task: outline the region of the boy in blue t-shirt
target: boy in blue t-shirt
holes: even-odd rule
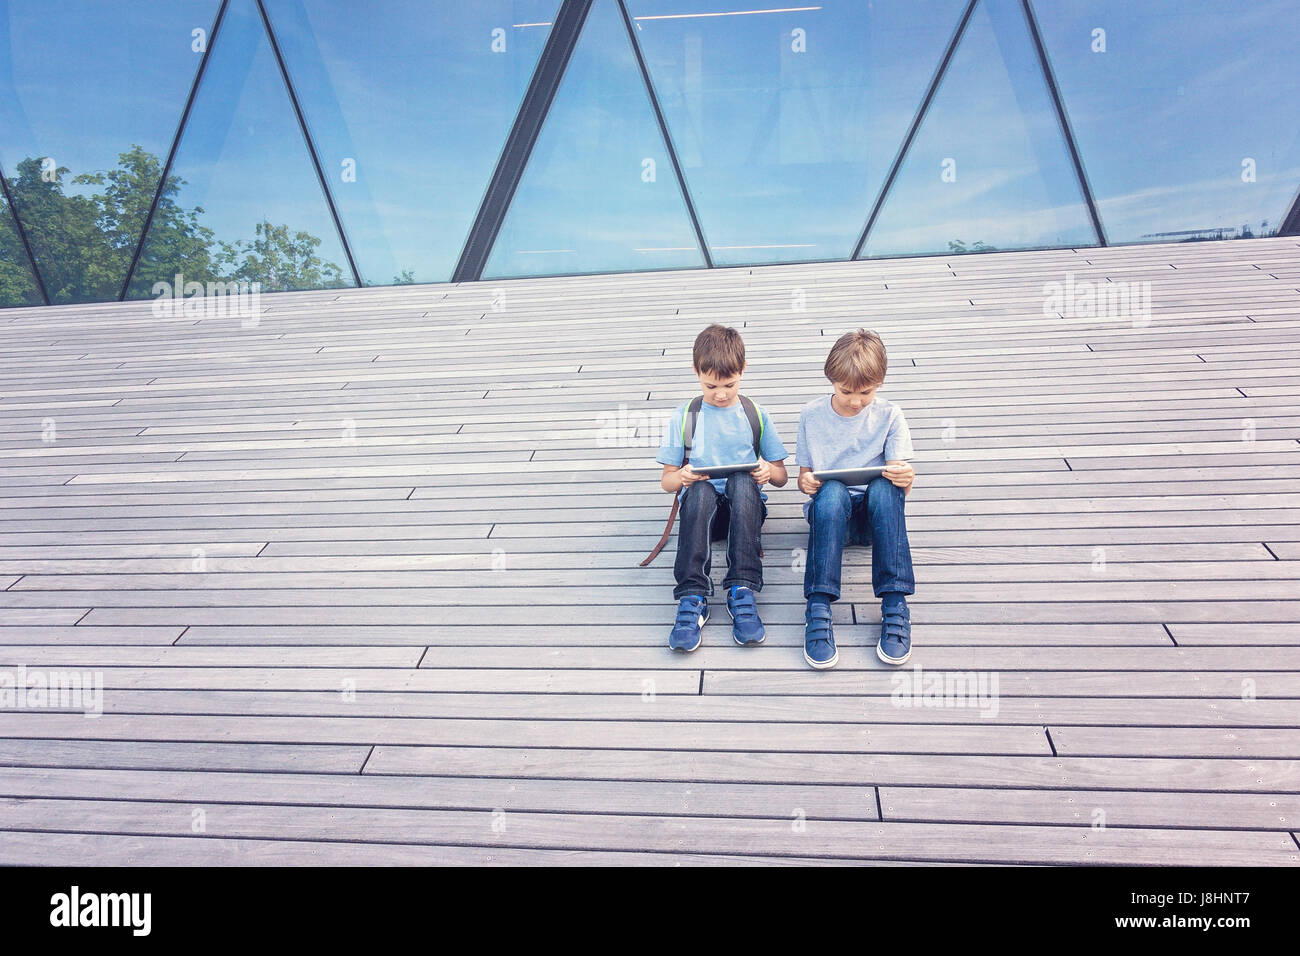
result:
[[[737,389],[746,366],[744,343],[738,331],[713,323],[696,337],[692,363],[703,393],[691,444],[690,462],[683,462],[682,426],[690,401],[678,407],[664,434],[656,460],[663,465],[661,488],[680,496],[674,597],[680,602],[668,645],[675,650],[691,652],[701,644],[701,628],[710,616],[706,598],[714,593],[710,572],[713,541],[726,537],[728,543],[727,606],[733,621],[733,637],[739,645],[761,644],[766,631],[756,609],[754,593],[762,589],[760,533],[767,511],[762,485],[784,486],[788,480],[784,459],[789,456],[765,410],[754,405],[761,428],[757,469],[712,479],[692,469],[755,461],[754,431]]]
[[[882,624],[876,654],[884,662],[901,666],[910,656],[910,612],[904,596],[914,592],[913,570],[904,516],[904,500],[913,482],[914,472],[907,460],[913,456],[910,434],[902,409],[875,394],[884,380],[888,357],[877,333],[859,329],[841,336],[830,350],[823,371],[834,387],[832,394],[812,400],[802,409],[797,440],[798,488],[813,497],[802,506],[810,527],[804,586],[806,605],[805,660],[816,669],[833,667],[838,659],[831,623],[830,603],[840,598],[842,552],[846,544],[872,544],[872,589],[882,602]],[[870,467],[887,466],[883,475],[862,486],[848,486],[839,480],[818,481],[811,472]]]

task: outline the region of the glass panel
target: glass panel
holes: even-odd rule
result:
[[[30,262],[12,218],[10,207],[6,198],[0,192],[0,307],[44,304],[32,272]]]
[[[1141,3],[1089,0],[1069,4],[1038,3],[1034,9],[1108,242],[1119,243],[1249,237],[1275,234],[1300,186],[1300,73],[1296,68],[1298,5],[1292,0],[1255,0],[1247,4],[1186,3],[1181,0],[1145,0]]]
[[[182,274],[185,282],[260,282],[262,292],[354,285],[341,243],[254,0],[232,0],[218,32],[169,177],[150,228],[129,291],[130,298],[149,297],[155,281],[174,283],[175,274]]]
[[[200,60],[200,53],[218,7],[216,0],[171,0],[164,4],[124,4],[115,0],[42,0],[38,2],[0,4],[0,160],[9,176],[14,203],[53,303],[117,300]]]
[[[451,276],[549,32],[559,0],[476,0],[472,3],[429,3],[425,0],[397,0],[381,4],[341,4],[332,0],[268,0],[266,7],[364,284],[447,281]]]
[[[1015,0],[980,0],[865,244],[864,257],[1092,245],[1098,242],[1020,3]]]
[[[964,0],[932,1],[919,16],[914,0],[879,0],[870,4],[839,0],[801,7],[704,3],[699,0],[628,0],[640,43],[715,264],[740,264],[845,258],[851,255],[884,180],[964,9]]]
[[[704,261],[616,0],[595,0],[483,273],[485,277],[627,271],[702,266]]]

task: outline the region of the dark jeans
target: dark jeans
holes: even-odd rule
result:
[[[728,572],[722,586],[745,585],[757,592],[762,588],[762,565],[759,553],[761,527],[768,513],[758,485],[750,475],[741,473],[727,477],[725,495],[718,493],[709,480],[700,480],[688,486],[682,494],[678,522],[678,543],[674,569],[676,579],[675,600],[687,595],[712,596],[714,588],[710,575],[713,541],[727,539]]]
[[[904,516],[904,492],[881,475],[870,482],[865,495],[854,499],[841,481],[825,481],[814,497],[808,515],[810,526],[808,553],[806,557],[804,592],[805,600],[815,592],[829,593],[834,601],[841,595],[841,560],[845,544],[870,544],[872,551],[872,582],[876,597],[886,592],[914,593],[913,569]]]

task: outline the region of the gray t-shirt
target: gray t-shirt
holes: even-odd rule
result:
[[[817,470],[830,470],[884,465],[887,461],[912,459],[914,453],[907,424],[902,409],[878,396],[856,416],[843,417],[832,408],[831,395],[824,395],[807,403],[801,411],[796,444],[796,465]],[[849,486],[850,495],[857,498],[865,493],[866,486]],[[803,503],[803,514],[807,517],[812,502],[810,498]]]

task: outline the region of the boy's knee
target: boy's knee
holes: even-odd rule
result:
[[[848,490],[844,483],[837,480],[825,481],[813,497],[812,504],[813,510],[817,512],[825,511],[830,512],[844,511],[850,507],[851,501]]]
[[[895,485],[884,476],[878,476],[868,483],[867,494],[869,507],[892,506],[903,502],[905,496],[903,489]]]
[[[733,501],[751,498],[756,500],[760,498],[758,484],[746,473],[737,473],[729,476],[726,481],[726,496]]]
[[[680,507],[682,511],[698,508],[711,503],[716,493],[710,481],[706,480],[699,480],[686,487],[682,495]]]

